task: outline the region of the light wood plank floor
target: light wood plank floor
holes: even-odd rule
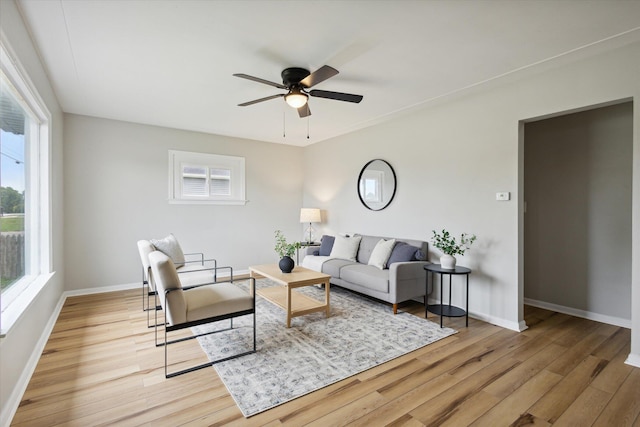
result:
[[[270,425],[447,426],[640,426],[640,369],[623,364],[630,347],[630,330],[526,306],[527,331],[518,333],[471,319],[468,329],[464,327],[464,319],[445,319],[446,324],[460,330],[457,334],[380,366],[250,418],[244,418],[212,367],[166,380],[163,374],[163,349],[154,347],[152,330],[147,328],[138,290],[68,298],[13,421],[15,426],[52,426],[145,425],[164,426],[237,425],[255,426]],[[192,339],[176,352],[178,358],[193,361],[207,361],[197,342]],[[409,302],[400,308],[424,318],[424,305]]]

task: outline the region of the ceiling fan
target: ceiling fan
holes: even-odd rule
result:
[[[294,67],[283,70],[281,74],[282,80],[282,84],[266,80],[245,74],[232,74],[234,76],[273,86],[280,89],[284,89],[288,91],[286,94],[277,94],[239,104],[237,106],[247,106],[276,98],[283,97],[289,106],[297,109],[300,117],[302,118],[312,115],[307,102],[309,96],[336,100],[355,103],[359,103],[364,96],[338,92],[319,90],[307,90],[312,87],[338,74],[338,70],[326,65],[311,73],[306,69]]]

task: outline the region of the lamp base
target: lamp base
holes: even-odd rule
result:
[[[310,222],[309,225],[305,231],[305,241],[308,245],[309,244],[313,243],[314,239],[314,230]]]

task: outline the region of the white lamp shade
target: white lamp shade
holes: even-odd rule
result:
[[[321,222],[321,213],[320,209],[314,208],[301,208],[300,215],[300,223],[317,223]]]
[[[294,108],[299,108],[303,106],[307,103],[308,97],[307,95],[300,92],[294,92],[290,93],[285,96],[285,100],[287,104]]]

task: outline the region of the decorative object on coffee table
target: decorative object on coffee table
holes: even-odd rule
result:
[[[313,231],[312,223],[321,223],[321,213],[320,209],[316,208],[301,208],[300,215],[300,222],[309,224],[305,232],[305,236],[307,244],[313,243]]]
[[[279,262],[280,270],[284,273],[289,273],[294,269],[295,263],[292,258],[291,258],[295,251],[300,248],[300,242],[291,243],[287,243],[286,238],[282,234],[281,230],[275,230],[275,238],[276,242],[275,246],[275,250],[281,258]]]
[[[456,263],[455,255],[464,255],[465,251],[468,250],[476,239],[476,235],[470,235],[466,233],[461,234],[459,242],[447,230],[443,229],[440,234],[433,230],[432,243],[438,249],[444,253],[440,258],[442,268],[451,270],[455,269]]]

